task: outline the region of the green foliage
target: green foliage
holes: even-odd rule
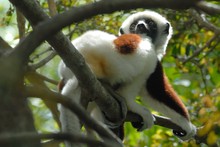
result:
[[[200,135],[208,135],[208,144],[219,141],[220,135],[219,127],[217,132],[213,131],[209,132],[215,123],[220,127],[220,63],[219,57],[220,53],[220,47],[219,40],[214,40],[209,47],[206,43],[213,37],[214,33],[197,25],[194,19],[190,15],[188,11],[181,11],[154,9],[158,12],[162,14],[170,20],[174,30],[174,33],[167,49],[167,53],[162,62],[166,73],[171,83],[186,105],[190,112],[193,123],[199,126],[205,125],[204,129],[200,130]],[[165,147],[176,146],[176,147],[197,146],[193,141],[183,143],[173,136],[171,130],[157,126],[139,133],[128,123],[125,124],[125,140],[124,142],[126,147],[145,147],[143,146],[156,147],[161,146]],[[129,14],[133,13],[133,11],[128,11],[124,12],[120,11],[109,15],[99,15],[84,21],[70,26],[63,29],[63,31],[70,39],[74,39],[87,30],[96,29],[102,30],[110,33],[117,34],[119,28],[122,22]],[[57,131],[58,127],[50,112],[40,100],[33,99],[30,103],[30,106],[33,112],[37,129],[41,132]],[[1,21],[0,26],[6,27],[8,24],[12,29],[6,29],[7,33],[0,32],[0,35],[6,40],[8,40],[6,34],[11,34],[14,40],[10,40],[10,44],[17,43],[12,41],[14,41],[18,35],[16,26],[12,20],[15,20],[14,8],[8,4],[0,4],[0,11]],[[41,74],[57,81],[59,80],[57,73],[57,67],[60,59],[58,56],[36,71]],[[72,7],[82,5],[91,2],[91,0],[61,0],[56,2],[58,11],[60,13]],[[32,56],[34,59],[30,65],[38,62],[47,56],[47,54],[40,55],[38,59],[37,55],[49,48],[45,42],[42,46],[40,46]],[[220,21],[219,16],[209,16],[208,20],[219,27]],[[39,0],[40,4],[44,8],[45,12],[49,13],[47,1],[43,0]],[[195,54],[196,51],[204,46],[204,50],[190,60],[186,60]],[[57,91],[56,85],[48,84],[49,88]],[[27,33],[30,29],[27,24]]]
[[[51,113],[49,109],[44,105],[43,101],[42,101],[39,99],[31,99],[30,104],[29,104],[32,109],[34,116],[34,120],[36,128],[37,128],[38,132],[43,133],[43,132],[45,133],[54,132],[59,130],[59,127],[53,118]]]

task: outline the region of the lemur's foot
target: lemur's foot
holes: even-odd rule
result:
[[[132,126],[135,128],[137,128],[137,131],[143,131],[143,130],[151,128],[154,124],[155,117],[154,119],[154,117],[149,110],[144,108],[142,112],[138,114],[137,113],[135,113],[141,117],[141,121],[137,122],[132,122]]]
[[[187,140],[191,139],[196,135],[197,129],[193,124],[190,124],[190,130],[186,131],[179,131],[173,130],[174,135],[175,135],[179,138],[184,141]]]

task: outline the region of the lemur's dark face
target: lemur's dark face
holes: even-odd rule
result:
[[[155,42],[158,32],[158,26],[156,22],[150,18],[146,18],[142,17],[144,18],[138,18],[138,19],[133,21],[130,25],[129,28],[129,33],[135,34],[139,34],[141,36],[145,37],[149,37],[151,38],[153,43]],[[169,34],[170,25],[167,21],[167,23],[165,23],[163,28],[163,32],[162,32],[163,34],[168,36]],[[121,27],[119,31],[120,31],[120,34],[125,34],[125,33],[122,27]]]
[[[149,36],[152,40],[152,42],[154,42],[156,38],[157,32],[157,25],[152,19],[144,18],[140,18],[131,23],[129,29],[130,33],[139,34],[142,36]]]
[[[138,12],[136,13],[131,15],[125,20],[120,28],[119,33],[119,35],[124,34],[137,34],[141,36],[141,38],[145,39],[145,38],[152,42],[158,55],[160,54],[164,54],[165,53],[165,49],[170,38],[171,38],[172,32],[172,28],[170,24],[164,17],[157,13],[152,11],[146,10],[148,11]]]

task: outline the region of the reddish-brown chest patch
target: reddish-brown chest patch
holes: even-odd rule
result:
[[[139,36],[135,34],[125,34],[118,37],[118,38],[114,40],[114,43],[119,52],[123,54],[130,54],[134,53],[137,48],[138,48],[138,44],[139,44],[141,40],[140,36]]]

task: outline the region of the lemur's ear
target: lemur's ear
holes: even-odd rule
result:
[[[121,28],[119,30],[119,36],[123,34],[125,34],[124,30]]]

